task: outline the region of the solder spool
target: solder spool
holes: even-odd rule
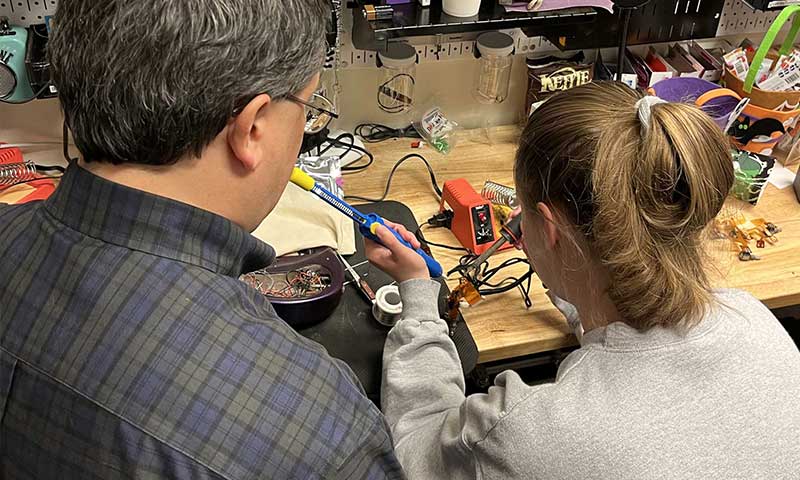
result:
[[[402,303],[398,286],[393,285],[388,285],[380,288],[376,294],[376,299],[372,309],[373,315],[376,320],[384,326],[391,327],[395,325],[400,318],[402,311]]]

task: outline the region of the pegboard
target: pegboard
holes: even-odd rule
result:
[[[7,17],[12,25],[22,26],[26,26],[45,23],[45,17],[53,15],[55,13],[57,2],[56,0],[0,0],[0,17]]]
[[[717,32],[717,36],[726,36],[744,34],[750,34],[763,33],[767,31],[773,21],[778,15],[780,11],[768,12],[764,12],[754,9],[746,4],[741,0],[725,0]]]
[[[713,37],[716,32],[724,0],[654,0],[633,12],[628,33],[628,45],[635,45]],[[601,36],[605,39],[610,39],[612,45],[616,45],[618,34],[614,31]]]

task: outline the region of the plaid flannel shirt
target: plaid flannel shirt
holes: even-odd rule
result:
[[[329,357],[321,346],[300,336],[279,318],[263,296],[236,278],[242,273],[268,265],[274,258],[274,250],[223,218],[194,207],[109,182],[73,164],[50,200],[0,210],[0,479],[221,478],[225,479],[288,478],[402,478],[384,418],[366,397],[348,366]]]

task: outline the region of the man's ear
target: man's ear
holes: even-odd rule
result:
[[[270,95],[262,94],[257,96],[246,105],[237,116],[235,116],[229,126],[227,140],[233,154],[248,172],[254,170],[265,156],[262,150],[262,140],[266,132],[259,121],[264,109],[269,106],[272,101]]]
[[[560,234],[557,227],[554,211],[546,203],[539,202],[537,205],[537,210],[544,220],[542,225],[547,250],[554,250],[560,239]]]

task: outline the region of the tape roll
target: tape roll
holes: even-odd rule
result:
[[[391,327],[395,325],[400,318],[402,313],[402,301],[400,295],[399,288],[394,285],[388,285],[380,288],[376,293],[376,299],[372,309],[374,318],[380,323],[385,326]]]

